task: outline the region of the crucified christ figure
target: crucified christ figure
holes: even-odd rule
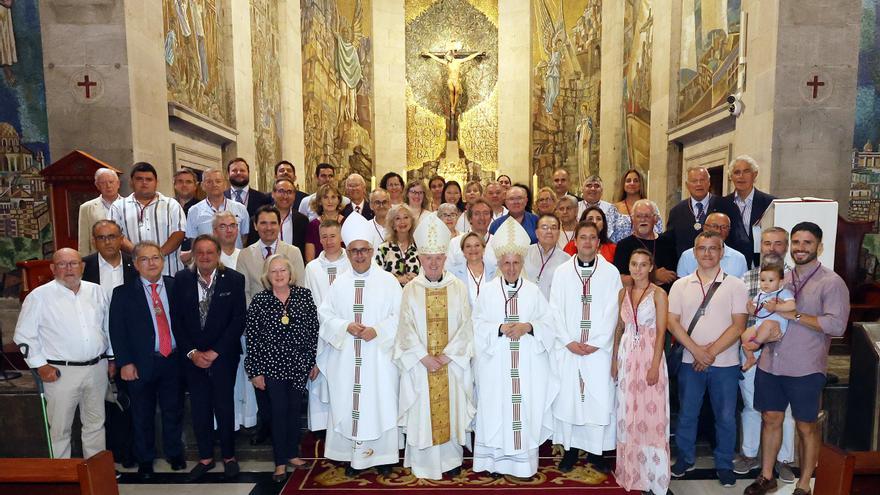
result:
[[[445,52],[422,52],[422,57],[431,59],[445,66],[447,70],[447,87],[449,94],[449,123],[447,135],[448,140],[457,140],[457,128],[458,106],[463,89],[461,85],[461,67],[464,63],[478,58],[482,58],[486,56],[486,52],[462,52],[455,48],[451,48]]]

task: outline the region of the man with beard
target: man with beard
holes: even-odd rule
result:
[[[249,187],[249,166],[245,159],[240,157],[236,157],[229,161],[226,168],[227,175],[231,187],[224,192],[225,197],[236,201],[246,206],[249,217],[253,218],[259,208],[264,205],[271,204],[272,200],[271,196]],[[255,239],[248,238],[248,244],[255,242]]]
[[[796,311],[778,313],[790,321],[784,339],[768,344],[761,355],[755,377],[754,408],[762,412],[762,473],[745,491],[745,495],[762,495],[776,490],[778,484],[774,478],[774,467],[782,439],[782,426],[786,409],[790,404],[801,447],[800,463],[801,473],[793,495],[810,495],[810,482],[816,466],[821,442],[817,420],[822,391],[826,380],[827,361],[832,337],[842,336],[846,330],[850,307],[849,292],[843,279],[830,268],[823,266],[817,259],[822,247],[823,232],[819,226],[811,222],[802,222],[792,227],[790,253],[796,267],[785,275],[786,287],[795,294]]]
[[[373,230],[373,234],[372,245],[377,246],[386,241],[386,217],[391,205],[389,194],[384,189],[378,188],[371,192],[369,199],[370,201],[370,206],[374,216],[370,221],[371,226]]]
[[[275,166],[274,171],[276,180],[283,178],[289,179],[294,186],[296,191],[294,195],[292,208],[293,207],[295,211],[298,211],[302,200],[308,195],[304,192],[299,190],[299,186],[296,182],[297,177],[296,174],[296,169],[292,163],[286,160],[280,160]]]
[[[676,259],[673,241],[665,235],[657,235],[653,228],[660,214],[655,202],[645,199],[634,202],[631,213],[633,229],[633,234],[621,240],[617,245],[614,258],[614,263],[621,275],[623,283],[628,286],[632,283],[629,273],[629,261],[632,253],[635,249],[642,248],[652,253],[655,267],[651,277],[654,282],[668,293],[677,277],[676,272]]]
[[[294,196],[297,191],[294,183],[289,179],[285,177],[277,178],[273,186],[272,195],[275,205],[281,213],[282,218],[280,226],[280,236],[281,240],[297,247],[301,253],[305,253],[305,245],[306,233],[309,221],[307,217],[295,210],[294,203]]]

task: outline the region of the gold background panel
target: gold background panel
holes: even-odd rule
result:
[[[425,162],[436,160],[444,150],[445,142],[445,121],[444,117],[436,114],[418,104],[413,96],[411,87],[407,83],[406,90],[407,114],[407,171],[420,169]]]
[[[498,168],[498,100],[497,87],[492,90],[488,98],[475,107],[463,114],[460,120],[459,143],[462,150],[468,159],[478,163],[482,169],[482,179],[487,180],[491,178],[491,173]]]

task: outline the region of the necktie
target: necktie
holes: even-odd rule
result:
[[[213,290],[213,278],[210,285],[203,280],[201,276],[198,277],[198,282],[205,294],[204,299],[199,301],[199,310],[201,327],[204,329],[208,311],[210,307]]]
[[[702,203],[697,201],[696,205],[697,211],[697,215],[696,219],[698,223],[703,223],[704,207]]]
[[[361,211],[361,207],[359,206],[355,206],[355,211],[358,213],[362,212]]]
[[[236,189],[237,190],[234,190],[234,198],[237,202],[242,203],[243,203],[242,195],[242,191],[240,189]]]
[[[172,350],[171,343],[171,335],[169,323],[165,312],[164,307],[158,292],[158,284],[150,284],[152,301],[158,329],[159,343],[159,352],[162,356],[167,357],[171,354]]]
[[[267,258],[272,255],[272,247],[268,246],[264,248],[266,249],[266,257]]]

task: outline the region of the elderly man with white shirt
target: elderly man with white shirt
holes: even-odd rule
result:
[[[735,276],[742,279],[748,269],[747,261],[743,254],[736,250],[727,246],[726,243],[722,245],[723,249],[720,265],[726,274]],[[726,241],[731,229],[731,224],[730,219],[725,213],[716,212],[708,215],[703,226],[704,230],[717,233],[721,238],[723,244]],[[694,248],[690,248],[682,253],[679,259],[677,267],[677,274],[680,278],[685,277],[695,272],[698,267],[697,259],[694,253]]]
[[[106,320],[109,302],[106,292],[98,284],[82,281],[83,263],[79,252],[69,248],[62,248],[53,255],[51,267],[54,280],[33,290],[25,299],[15,330],[14,340],[18,345],[27,345],[26,360],[29,367],[35,368],[44,384],[53,458],[67,458],[71,456],[71,430],[77,406],[81,412],[83,456],[88,458],[105,449],[105,418],[104,399],[108,383],[108,373],[112,375],[116,368],[104,358],[112,354]]]

